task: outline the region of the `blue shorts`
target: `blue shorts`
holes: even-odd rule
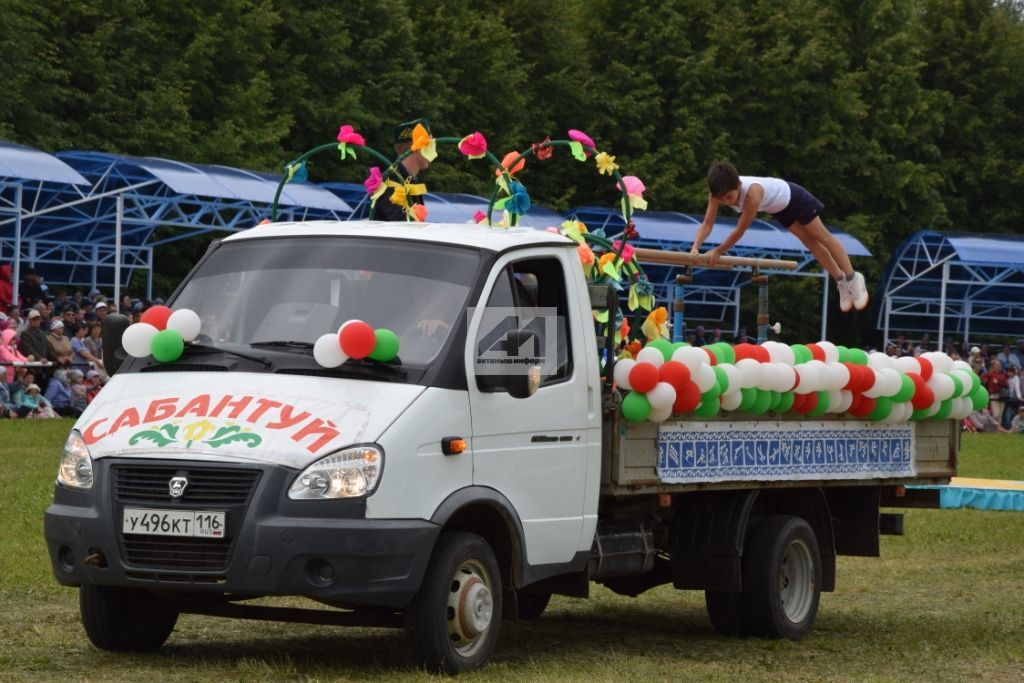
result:
[[[792,182],[788,182],[791,193],[790,203],[781,211],[772,215],[774,219],[787,229],[795,223],[808,224],[821,214],[819,213],[824,209],[824,205],[804,188]]]

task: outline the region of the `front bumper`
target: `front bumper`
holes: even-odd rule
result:
[[[440,527],[425,520],[367,520],[364,500],[292,501],[285,494],[296,472],[286,468],[267,466],[257,467],[175,461],[101,459],[95,462],[96,483],[91,491],[76,491],[57,485],[53,504],[45,511],[45,535],[55,577],[61,584],[75,586],[85,583],[178,591],[243,595],[301,595],[329,603],[404,608],[417,593]],[[259,471],[246,498],[218,503],[215,499],[189,500],[189,491],[179,500],[160,500],[151,495],[147,501],[133,500],[125,487],[113,481],[118,467],[157,473],[151,480],[158,481],[167,471],[198,476],[213,468],[221,475],[237,471],[251,477]],[[169,537],[127,537],[120,532],[124,507],[168,509],[224,510],[227,514],[227,534],[221,542]]]

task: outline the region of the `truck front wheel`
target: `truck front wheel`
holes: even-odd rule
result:
[[[83,584],[79,589],[81,619],[87,635],[96,647],[107,651],[140,652],[156,650],[165,642],[175,627],[178,612],[168,607],[156,597],[147,591],[140,589]]]
[[[819,603],[821,587],[821,566],[819,548],[813,531],[804,519],[793,516],[773,516],[765,519],[750,535],[743,559],[743,579],[742,608],[745,623],[752,635],[777,638],[782,637],[798,640],[806,636],[813,626]]]
[[[500,573],[493,551],[484,539],[475,534],[463,532],[443,532],[440,536],[419,592],[408,610],[407,625],[416,658],[428,670],[455,674],[481,667],[493,651],[498,637],[502,610],[502,595]]]

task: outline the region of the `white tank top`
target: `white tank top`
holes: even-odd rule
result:
[[[766,177],[739,176],[740,180],[740,189],[738,203],[729,207],[742,214],[742,209],[747,192],[753,183],[759,185],[764,189],[764,194],[758,207],[757,211],[772,214],[780,212],[790,204],[791,192],[788,182],[778,178]]]

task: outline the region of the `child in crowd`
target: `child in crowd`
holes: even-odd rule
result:
[[[25,393],[21,395],[21,406],[29,409],[26,416],[30,418],[54,418],[58,417],[50,404],[41,394],[40,388],[37,384],[33,383],[27,386]]]
[[[868,306],[869,298],[863,275],[854,270],[846,250],[838,240],[823,224],[819,215],[824,205],[800,185],[777,178],[767,177],[741,176],[729,162],[716,162],[710,166],[707,178],[709,193],[708,203],[705,216],[692,245],[691,254],[697,255],[701,245],[711,232],[719,206],[724,204],[741,214],[735,228],[722,243],[704,255],[708,265],[715,265],[720,257],[739,241],[759,212],[766,212],[801,241],[836,282],[840,297],[840,309],[846,313],[852,309],[863,310]]]
[[[71,394],[71,405],[75,413],[79,415],[86,409],[88,402],[88,388],[84,382],[84,374],[79,370],[75,369],[69,373]]]

